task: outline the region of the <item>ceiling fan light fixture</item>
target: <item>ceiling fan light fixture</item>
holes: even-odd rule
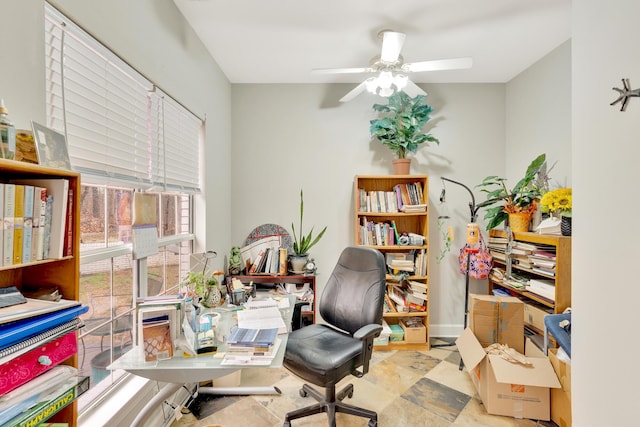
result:
[[[391,72],[389,71],[381,71],[377,79],[378,83],[378,86],[382,89],[390,89],[391,87],[394,82],[394,78]]]
[[[395,74],[393,78],[393,83],[397,90],[401,90],[406,87],[408,80],[408,76],[404,74]]]
[[[377,78],[375,77],[371,77],[367,79],[366,78],[365,84],[366,88],[369,93],[375,94],[377,93],[378,85]]]

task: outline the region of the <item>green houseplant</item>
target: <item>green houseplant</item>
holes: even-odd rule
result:
[[[527,228],[532,214],[536,207],[541,195],[540,189],[534,184],[537,174],[544,167],[546,160],[546,154],[541,154],[532,161],[528,167],[523,178],[519,180],[511,190],[508,190],[505,183],[506,179],[496,176],[487,176],[477,187],[481,187],[483,192],[487,193],[487,201],[483,202],[483,207],[487,208],[484,219],[488,221],[487,226],[487,230],[494,228],[504,222],[510,215],[519,214],[527,218]],[[511,223],[516,217],[510,217],[510,226],[513,228],[515,224]],[[496,203],[500,203],[499,205],[495,206]]]
[[[293,271],[298,272],[302,271],[304,264],[306,264],[309,250],[321,239],[326,231],[327,227],[325,226],[317,236],[313,237],[313,226],[306,235],[303,232],[303,219],[304,209],[303,192],[301,189],[300,194],[300,212],[298,233],[296,233],[296,229],[294,224],[292,221],[292,229],[294,241],[293,246],[293,253],[290,259]]]
[[[370,134],[393,152],[397,160],[404,159],[408,169],[402,173],[408,173],[409,161],[407,155],[411,153],[415,154],[420,144],[427,142],[432,142],[439,144],[438,138],[424,131],[424,127],[429,120],[433,110],[431,106],[424,103],[426,95],[418,95],[412,98],[404,92],[400,91],[388,97],[388,104],[374,104],[372,108],[377,112],[382,113],[382,117],[370,121]]]

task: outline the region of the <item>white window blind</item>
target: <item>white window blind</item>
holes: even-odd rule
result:
[[[111,184],[127,184],[139,188],[150,188],[191,192],[199,192],[198,151],[202,121],[140,74],[88,34],[45,2],[46,72],[48,126],[64,132],[67,138],[72,167],[83,174],[83,181]]]

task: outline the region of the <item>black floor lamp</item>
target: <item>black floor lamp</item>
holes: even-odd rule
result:
[[[494,203],[498,200],[502,199],[504,197],[490,199],[476,205],[475,197],[472,191],[469,187],[462,183],[445,177],[441,177],[443,184],[443,188],[440,197],[440,202],[444,204],[446,195],[446,189],[443,182],[447,181],[460,186],[467,190],[471,197],[471,201],[469,202],[470,220],[470,224],[475,224],[477,219],[477,214],[480,208]],[[464,314],[463,329],[467,327],[468,315],[469,289],[470,278],[469,274],[471,250],[467,250],[467,259],[465,277],[465,297]],[[448,346],[452,344],[445,344],[443,345],[435,345],[434,347]],[[462,360],[460,363],[460,369],[462,369]],[[507,230],[507,231],[509,235],[509,230]]]

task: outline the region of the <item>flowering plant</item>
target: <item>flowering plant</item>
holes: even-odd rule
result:
[[[543,194],[541,201],[541,205],[543,212],[556,213],[562,216],[572,217],[572,188],[559,188]]]

